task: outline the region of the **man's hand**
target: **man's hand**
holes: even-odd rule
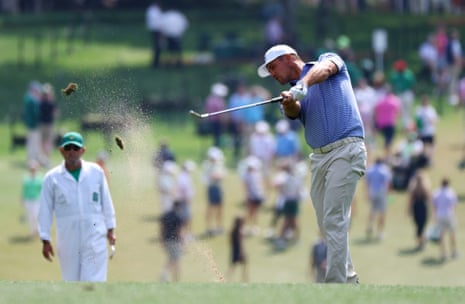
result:
[[[286,116],[292,119],[294,119],[298,117],[301,108],[300,103],[297,99],[295,99],[290,91],[284,91],[280,93],[283,98],[283,101],[281,102],[282,108]]]
[[[114,233],[114,229],[108,229],[107,234],[107,239],[110,245],[115,245],[116,239],[116,237]]]
[[[54,251],[52,246],[49,240],[43,240],[43,246],[42,253],[45,259],[46,259],[51,262],[53,261],[52,258],[53,256],[54,258]]]
[[[293,99],[301,101],[307,94],[307,85],[303,84],[305,83],[301,81],[298,81],[296,85],[291,88],[289,92],[292,94]]]

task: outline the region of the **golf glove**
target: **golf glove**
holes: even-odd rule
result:
[[[307,92],[307,87],[302,81],[298,81],[297,84],[290,89],[290,93],[291,93],[294,99],[298,100],[302,100],[306,96]]]

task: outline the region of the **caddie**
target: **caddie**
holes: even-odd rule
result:
[[[114,232],[116,224],[114,207],[104,172],[97,164],[81,159],[86,150],[82,135],[76,132],[69,132],[63,136],[59,150],[64,160],[61,164],[47,172],[44,178],[40,201],[39,218],[39,234],[43,244],[42,253],[45,259],[51,261],[55,254],[51,238],[51,230],[54,216],[56,220],[56,245],[63,281],[92,281],[101,282],[106,281],[108,259],[107,242],[114,247],[116,238]]]

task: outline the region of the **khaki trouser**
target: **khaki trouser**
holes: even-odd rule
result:
[[[330,283],[346,283],[348,278],[356,275],[352,262],[349,249],[348,231],[350,224],[350,215],[351,205],[358,180],[365,174],[367,156],[364,142],[361,138],[359,141],[346,143],[344,145],[336,147],[327,153],[311,153],[310,158],[312,175],[311,180],[311,197],[316,214],[319,227],[327,242],[327,266],[325,282]]]

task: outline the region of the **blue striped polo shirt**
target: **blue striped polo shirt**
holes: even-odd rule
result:
[[[315,84],[309,87],[306,97],[301,102],[301,111],[298,117],[304,126],[305,132],[305,138],[308,145],[313,148],[319,148],[341,139],[348,137],[359,137],[364,138],[364,131],[362,122],[346,65],[340,56],[334,53],[325,53],[319,56],[318,62],[325,60],[330,60],[338,66],[338,72],[319,84]],[[310,62],[304,66],[300,79],[311,69],[314,63]]]

